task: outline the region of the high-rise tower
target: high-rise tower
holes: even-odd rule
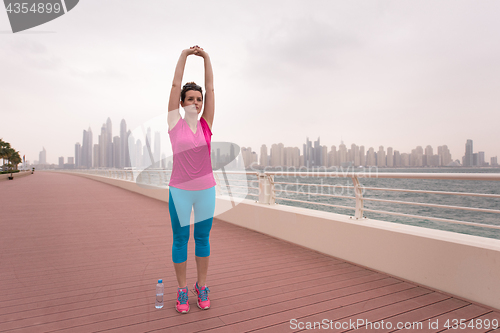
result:
[[[465,150],[465,154],[463,162],[463,166],[468,167],[470,167],[474,165],[473,162],[473,141],[469,139],[466,141]]]
[[[338,156],[338,161],[340,166],[344,166],[347,161],[347,148],[341,139],[341,144],[339,145]]]
[[[387,149],[386,162],[387,167],[393,167],[394,165],[394,158],[393,149],[392,147],[388,147]]]
[[[47,164],[46,159],[46,151],[44,147],[43,148],[41,152],[40,150],[39,157],[39,164]]]
[[[260,152],[260,166],[264,167],[268,166],[268,160],[267,147],[264,143],[261,147]],[[231,147],[232,149],[232,144]]]
[[[106,157],[105,155],[106,161],[105,166],[110,168],[114,166],[113,163],[113,144],[112,127],[112,123],[110,118],[108,116],[108,118],[106,122]]]
[[[118,167],[124,168],[122,167],[127,167],[126,162],[126,158],[128,154],[128,146],[127,131],[127,127],[125,119],[122,119],[121,123],[120,124],[120,151],[121,149],[120,158],[120,166]]]
[[[322,164],[322,154],[320,142],[320,138],[318,137],[317,141],[314,141],[314,166],[317,167],[321,166]]]
[[[84,130],[83,133],[82,145],[81,152],[82,150],[81,157],[81,167],[86,168],[92,168],[93,150],[93,140],[92,136],[93,136],[91,128],[89,126],[88,131]]]
[[[387,166],[386,161],[386,154],[383,146],[379,146],[379,150],[377,153],[377,166],[379,167],[383,167]]]
[[[81,160],[82,148],[79,142],[78,141],[75,145],[75,168],[80,168],[81,166]]]
[[[101,133],[99,136],[98,145],[99,143],[99,161],[98,166],[101,167],[107,167],[107,152],[108,144],[107,135],[106,124],[103,124],[101,128]]]

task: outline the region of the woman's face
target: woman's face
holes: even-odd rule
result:
[[[186,92],[185,100],[183,103],[181,100],[181,105],[188,113],[194,106],[198,115],[201,112],[203,103],[203,98],[201,92],[194,90],[190,90]],[[192,105],[192,107],[186,109],[186,107]]]

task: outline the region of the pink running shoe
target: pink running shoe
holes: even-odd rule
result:
[[[198,286],[197,281],[194,286],[194,290],[197,295],[198,295],[197,304],[200,309],[205,310],[210,308],[210,301],[208,297],[208,293],[210,292],[209,288],[205,285],[206,286],[200,287]]]
[[[188,295],[188,291],[187,287],[183,287],[185,288],[178,288],[177,295],[177,301],[176,308],[177,312],[182,313],[188,313],[190,308],[189,306]]]

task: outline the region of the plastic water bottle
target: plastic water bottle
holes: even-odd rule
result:
[[[156,286],[156,299],[155,306],[157,309],[161,309],[163,306],[163,302],[164,286],[162,282],[162,279],[160,279],[159,278],[158,283]]]

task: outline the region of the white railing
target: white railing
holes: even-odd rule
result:
[[[360,179],[367,178],[373,179],[382,178],[417,179],[452,180],[495,181],[500,181],[500,174],[480,174],[458,173],[338,173],[334,173],[280,172],[274,173],[266,172],[267,177],[261,179],[267,180],[272,183],[269,187],[274,188],[276,184],[287,184],[312,185],[328,187],[336,187],[349,188],[354,190],[355,196],[343,196],[328,194],[310,193],[314,195],[332,197],[355,200],[355,207],[337,205],[293,199],[276,196],[276,190],[272,195],[272,200],[277,198],[282,200],[354,210],[354,219],[360,219],[364,218],[364,212],[368,212],[391,215],[413,218],[435,221],[452,223],[496,229],[500,229],[500,225],[494,225],[441,218],[437,217],[416,215],[394,212],[370,209],[364,208],[364,202],[368,201],[420,206],[436,208],[454,209],[478,212],[482,212],[500,214],[500,210],[448,205],[441,205],[429,203],[411,202],[395,200],[368,198],[362,196],[366,190],[385,191],[391,191],[448,195],[470,196],[494,198],[500,199],[500,194],[489,194],[457,192],[415,190],[385,188],[363,187],[360,183]],[[349,178],[353,181],[353,186],[338,185],[325,185],[298,183],[274,182],[274,175],[283,176],[306,176],[340,178]],[[283,190],[283,192],[291,193],[291,191]]]
[[[498,225],[479,223],[429,216],[425,216],[389,211],[370,209],[364,207],[365,202],[376,202],[468,211],[487,213],[500,214],[500,209],[491,209],[437,204],[384,199],[369,198],[364,196],[366,191],[378,191],[432,194],[451,196],[463,196],[500,199],[500,194],[473,193],[440,191],[369,187],[364,187],[359,180],[366,179],[383,179],[387,178],[400,179],[462,180],[483,181],[500,181],[500,174],[486,173],[477,174],[467,173],[384,173],[322,172],[237,172],[216,170],[214,174],[217,184],[217,195],[221,194],[223,190],[235,195],[242,195],[256,197],[256,202],[263,204],[276,204],[276,199],[286,201],[353,210],[354,214],[351,218],[359,220],[364,219],[364,213],[368,212],[426,220],[459,224],[494,229],[500,229],[500,219]],[[276,185],[311,185],[319,187],[346,188],[353,191],[353,196],[318,193],[311,193],[276,189]],[[308,178],[350,178],[353,186],[345,185],[330,185],[326,184],[278,182],[274,180],[275,176],[282,176]],[[167,187],[170,170],[143,170],[141,174],[140,184],[145,184],[150,186]],[[134,182],[133,170],[105,169],[73,170],[73,171]],[[283,192],[290,194],[306,194],[310,196],[339,198],[353,200],[354,206],[339,205],[308,200],[292,199],[277,195]],[[248,185],[249,182],[257,183],[259,187]],[[241,178],[227,178],[227,175],[239,176]],[[256,177],[256,180],[249,180],[247,176]],[[245,190],[243,192],[233,191],[240,188]],[[258,191],[250,194],[249,190]],[[229,187],[228,179],[231,183]]]

